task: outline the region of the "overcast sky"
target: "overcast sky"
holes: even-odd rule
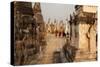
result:
[[[71,13],[72,14],[74,11],[74,5],[65,4],[61,4],[49,3],[41,3],[41,8],[43,17],[45,22],[47,22],[50,17],[51,22],[52,21],[54,21],[54,19],[59,20],[57,21],[63,20],[64,22],[67,18],[68,20]],[[34,3],[33,4],[34,6]]]

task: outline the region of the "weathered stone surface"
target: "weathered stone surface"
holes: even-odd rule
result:
[[[14,5],[15,12],[13,13],[15,13],[14,16],[14,20],[15,28],[14,26],[15,32],[14,31],[15,35],[15,45],[14,43],[15,49],[14,56],[15,60],[14,64],[17,65],[31,64],[30,63],[31,61],[35,61],[38,56],[37,55],[40,51],[41,44],[44,44],[40,41],[42,41],[44,37],[43,34],[40,38],[40,34],[42,34],[43,31],[42,30],[45,30],[41,28],[43,27],[41,25],[40,29],[42,29],[41,31],[41,33],[39,30],[39,33],[36,29],[38,28],[37,24],[38,26],[38,22],[37,19],[36,19],[32,17],[37,15],[34,13],[33,14],[34,10],[32,12],[32,3],[28,2],[15,2]],[[41,17],[37,17],[43,24],[43,18],[42,18],[42,22],[39,18],[40,18],[43,16],[40,14],[39,16]]]
[[[93,60],[95,59],[96,61],[97,55],[96,57],[97,47],[97,40],[96,42],[97,34],[96,28],[97,30],[96,26],[97,27],[96,23],[97,25],[96,16],[97,16],[96,13],[97,13],[96,8],[97,7],[93,6],[93,12],[94,10],[93,14],[90,10],[90,13],[88,8],[87,10],[88,7],[84,6],[86,7],[82,6],[77,6],[79,5],[75,6],[76,13],[76,17],[73,19],[72,17],[70,22],[71,28],[70,27],[71,31],[71,37],[70,35],[71,39],[71,43],[72,41],[71,45],[77,45],[78,50],[77,50],[75,58],[77,58],[75,60],[77,61],[90,60],[94,59]],[[78,37],[76,37],[75,38],[75,29],[77,29],[78,33]],[[76,40],[80,43],[73,43],[73,42],[77,41]],[[73,24],[76,22],[77,22],[77,24]],[[92,11],[92,7],[90,7],[91,9]],[[76,38],[77,38],[79,39],[77,40]],[[89,12],[84,12],[87,11]]]

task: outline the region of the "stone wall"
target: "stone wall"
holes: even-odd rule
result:
[[[14,51],[14,65],[19,65],[30,64],[31,60],[32,61],[34,62],[31,64],[35,64],[36,60],[37,59],[39,54],[41,50],[41,46],[44,46],[45,45],[44,34],[43,36],[44,29],[44,25],[43,18],[41,13],[39,14],[33,11],[36,11],[32,9],[32,3],[30,2],[14,2],[14,27],[15,41],[14,48],[15,46]]]
[[[90,13],[89,12],[84,12],[83,10],[85,9],[85,11],[87,10],[85,9],[86,6],[85,7],[81,5],[81,6],[77,5],[75,6],[75,14],[74,14],[70,16],[70,20],[69,23],[70,23],[70,45],[75,46],[75,48],[77,48],[76,53],[75,53],[75,61],[84,61],[84,60],[96,60],[97,59],[97,40],[96,40],[97,39],[97,17],[96,16],[97,16],[97,11],[94,11],[95,13],[91,13],[91,10]],[[94,10],[94,7],[93,7],[93,10]],[[96,6],[95,9],[96,9]],[[91,8],[92,11],[92,8]],[[84,7],[84,9],[83,8]],[[89,10],[88,11],[89,11]]]
[[[76,21],[80,24],[78,24],[79,28],[79,43],[78,50],[76,54],[76,58],[79,58],[81,61],[86,60],[96,60],[97,56],[96,55],[97,49],[96,38],[97,32],[96,31],[97,27],[96,29],[97,25],[96,26],[97,22],[96,19],[98,19],[94,17],[97,16],[96,13],[86,12],[82,11],[84,10],[83,7],[86,8],[83,6],[79,7],[81,8],[77,8],[80,10],[78,14],[77,12],[78,16],[77,14],[78,20]],[[95,8],[96,10],[96,7]]]

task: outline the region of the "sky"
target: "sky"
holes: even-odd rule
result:
[[[48,22],[49,17],[51,21],[51,22],[55,20],[55,18],[58,22],[62,20],[65,22],[67,18],[69,20],[70,13],[71,15],[74,11],[74,5],[70,4],[62,4],[48,3],[41,3],[41,8],[43,17],[45,22]],[[33,4],[34,6],[34,3]]]

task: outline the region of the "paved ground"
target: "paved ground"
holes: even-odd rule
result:
[[[53,63],[54,60],[54,52],[57,51],[61,50],[66,41],[65,41],[65,38],[62,37],[55,37],[53,34],[49,34],[46,36],[46,42],[47,42],[47,45],[45,49],[45,52],[43,54],[40,55],[41,57],[40,60],[38,61],[39,64],[46,64],[47,63],[49,64],[49,63]],[[41,55],[42,55],[42,56]]]
[[[46,64],[55,63],[59,63],[68,62],[68,60],[73,59],[68,57],[66,60],[63,53],[64,52],[60,52],[60,56],[59,53],[59,52],[55,54],[53,53],[56,51],[61,51],[62,47],[65,45],[66,41],[64,37],[56,37],[52,34],[48,34],[46,37],[46,41],[47,45],[43,53],[42,52],[38,55],[38,59],[34,62],[36,63],[32,62],[30,63],[33,64],[33,63],[36,64]],[[86,58],[88,57],[86,56],[90,54],[85,55],[87,54],[83,54],[79,55],[77,52],[74,59],[73,58],[74,61],[73,62],[83,61],[90,60],[94,60],[92,59]],[[79,57],[79,59],[77,58],[75,57]],[[84,56],[84,57],[83,58],[83,56]]]

